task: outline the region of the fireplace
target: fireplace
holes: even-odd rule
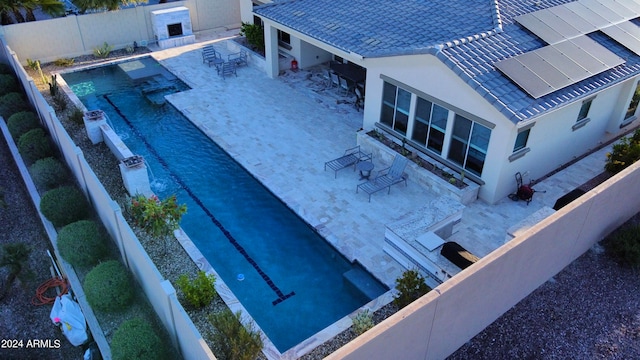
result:
[[[182,24],[180,23],[176,23],[174,24],[169,24],[167,25],[168,35],[170,37],[177,36],[181,36],[183,33],[182,28]]]
[[[159,46],[161,49],[189,44],[195,42],[195,37],[192,31],[192,26],[190,18],[189,9],[183,6],[154,11],[151,12],[151,18],[154,33]]]

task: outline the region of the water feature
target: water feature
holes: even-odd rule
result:
[[[179,202],[188,204],[188,211],[180,225],[281,353],[301,342],[384,292],[386,288],[358,265],[349,262],[294,213],[168,103],[161,100],[167,94],[188,89],[179,80],[151,59],[62,75],[64,79],[88,109],[102,109],[110,118],[117,134],[128,134],[123,140],[134,154],[143,155],[154,177],[152,188],[161,198],[177,193]]]

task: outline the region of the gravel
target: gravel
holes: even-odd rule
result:
[[[637,272],[619,267],[596,246],[510,310],[453,354],[449,359],[627,359],[640,358],[640,281]],[[31,299],[38,285],[51,277],[46,252],[49,243],[40,224],[4,142],[0,146],[1,186],[4,190],[8,209],[0,209],[0,220],[3,225],[0,240],[2,244],[18,241],[28,242],[33,248],[28,267],[36,274],[33,280],[14,284],[8,297],[2,301],[0,331],[3,339],[61,339],[59,349],[44,349],[0,350],[0,359],[29,359],[33,358],[62,359],[80,358],[83,351],[70,345],[48,318],[50,306],[31,306]],[[65,125],[74,140],[83,150],[85,157],[116,202],[124,209],[128,200],[117,169],[117,162],[105,145],[91,145],[82,126],[66,121]],[[163,243],[150,239],[135,228],[143,245],[164,277],[174,283],[181,274],[195,275],[198,269],[175,238]],[[185,307],[192,320],[205,338],[212,329],[207,319],[208,314],[223,310],[226,306],[217,296],[210,305],[200,310]],[[301,358],[306,360],[321,359],[356,337],[350,328]],[[390,303],[374,314],[374,321],[378,323],[398,310]],[[76,58],[76,64],[92,62],[91,57]],[[43,65],[44,73],[58,69],[51,65]],[[635,216],[631,222],[640,223],[640,216]],[[105,332],[110,333],[114,328],[107,326]],[[112,56],[126,56],[115,52]],[[30,75],[37,81],[39,76]],[[121,320],[112,320],[113,325]]]

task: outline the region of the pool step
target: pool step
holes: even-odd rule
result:
[[[369,274],[362,268],[357,267],[344,273],[343,274],[343,278],[370,299],[374,299],[382,294],[388,290],[381,284],[373,280]]]

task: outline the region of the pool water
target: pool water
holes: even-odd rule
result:
[[[113,127],[133,153],[144,156],[152,176],[152,189],[161,199],[176,193],[180,203],[187,203],[188,210],[180,223],[183,229],[280,352],[284,352],[385,292],[387,288],[356,264],[350,263],[300,218],[173,107],[164,101],[164,95],[189,88],[153,60],[144,58],[136,64],[115,65],[63,75],[64,79],[89,110],[101,109],[106,112]]]

